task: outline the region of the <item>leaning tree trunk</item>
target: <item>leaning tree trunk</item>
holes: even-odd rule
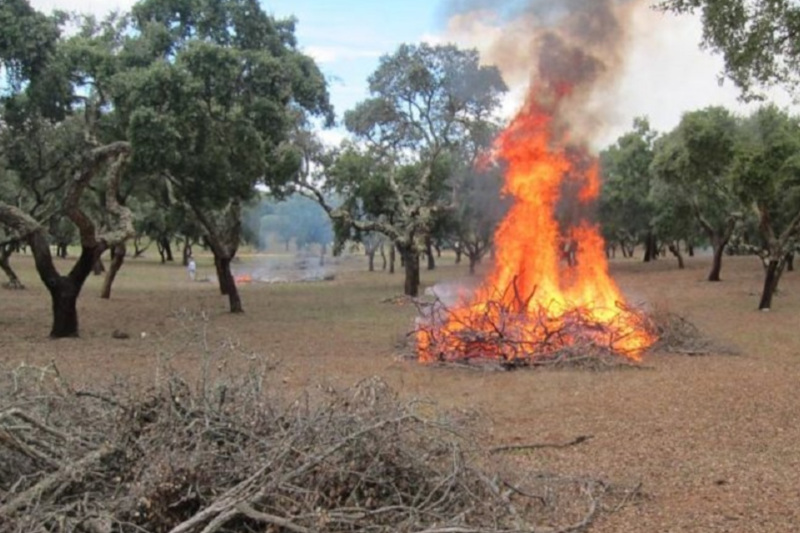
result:
[[[679,243],[669,243],[668,248],[671,253],[677,258],[678,264],[678,269],[684,269],[685,265],[684,260],[680,248]]]
[[[759,306],[759,310],[769,310],[771,307],[772,299],[777,289],[783,269],[785,265],[785,259],[779,259],[771,258],[767,266],[762,294]]]
[[[9,259],[16,246],[13,244],[8,244],[0,248],[0,267],[7,276],[8,281],[3,287],[10,289],[23,289],[25,288],[12,268]]]
[[[219,282],[221,293],[228,296],[229,300],[230,313],[242,313],[243,309],[241,299],[230,267],[231,263],[231,258],[226,256],[220,257],[215,256],[215,263],[219,278]]]
[[[102,253],[97,258],[92,267],[92,271],[95,276],[98,276],[106,272],[106,268],[102,259]]]
[[[119,271],[123,265],[127,250],[125,243],[121,243],[112,248],[111,253],[111,262],[104,281],[101,294],[101,298],[106,299],[110,299],[112,286]]]
[[[708,277],[708,281],[713,282],[717,282],[721,281],[720,273],[721,274],[722,261],[725,245],[718,239],[712,239],[713,254],[712,267]]]
[[[418,251],[412,248],[402,249],[402,255],[405,274],[404,287],[404,293],[406,296],[417,297],[419,294],[420,278],[420,255]]]

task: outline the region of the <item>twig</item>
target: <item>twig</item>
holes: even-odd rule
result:
[[[489,453],[492,454],[511,451],[517,451],[537,449],[548,448],[555,448],[557,449],[571,447],[585,442],[593,438],[593,435],[581,435],[568,442],[560,443],[537,443],[513,445],[503,445],[494,447],[489,449]]]

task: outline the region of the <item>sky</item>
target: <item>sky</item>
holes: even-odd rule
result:
[[[722,105],[743,113],[751,108],[738,101],[738,92],[730,82],[719,84],[722,62],[720,58],[700,49],[701,25],[697,18],[656,13],[644,5],[634,16],[633,33],[623,72],[618,84],[604,100],[608,103],[607,124],[596,143],[601,146],[607,145],[630,128],[634,117],[647,115],[656,131],[670,131],[679,121],[682,113],[711,105]],[[277,17],[295,16],[298,20],[297,35],[300,47],[315,58],[328,79],[331,98],[339,117],[358,102],[368,96],[367,79],[377,66],[381,56],[392,53],[402,42],[448,42],[455,37],[448,33],[444,8],[434,0],[271,0],[262,3],[266,11]],[[35,8],[46,11],[55,8],[103,15],[113,9],[127,10],[134,0],[30,0]],[[508,115],[518,106],[523,87],[513,87],[503,108]],[[788,96],[777,91],[769,94],[772,100],[783,106],[792,104]],[[323,138],[332,143],[344,137],[344,130],[338,128],[324,134]],[[479,42],[463,42],[463,35],[459,44],[480,46]]]

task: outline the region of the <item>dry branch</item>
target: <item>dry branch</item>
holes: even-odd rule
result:
[[[585,442],[594,437],[591,435],[581,435],[567,442],[559,443],[539,443],[525,444],[503,445],[490,448],[489,453],[496,453],[512,451],[518,451],[548,448],[565,448],[577,445]]]
[[[429,405],[402,402],[385,383],[373,378],[344,391],[312,391],[296,399],[275,394],[280,380],[257,368],[272,368],[261,359],[216,335],[202,318],[177,328],[180,350],[202,353],[204,376],[195,384],[162,368],[155,386],[144,392],[119,383],[102,392],[76,391],[51,372],[20,372],[0,378],[0,425],[5,432],[57,461],[58,465],[36,460],[0,439],[0,531],[230,533],[246,531],[420,533],[550,533],[576,531],[591,524],[598,513],[611,507],[598,505],[604,495],[601,483],[588,480],[527,475],[508,467],[477,446],[469,428],[453,426],[444,413],[432,413]],[[233,356],[257,366],[234,377],[221,373]],[[541,498],[538,494],[555,494],[558,498]]]

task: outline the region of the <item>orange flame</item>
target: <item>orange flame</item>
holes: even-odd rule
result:
[[[581,149],[576,157],[565,129],[556,123],[554,110],[569,91],[534,91],[526,106],[497,140],[497,150],[507,164],[504,192],[514,197],[514,203],[495,233],[496,256],[492,272],[472,297],[449,311],[443,323],[417,328],[418,357],[424,362],[461,357],[505,358],[499,347],[464,340],[466,328],[491,328],[502,322],[519,342],[533,344],[543,336],[542,319],[544,314],[546,330],[554,330],[577,311],[590,323],[600,326],[584,334],[632,360],[640,360],[641,353],[656,340],[641,326],[641,320],[623,305],[624,299],[608,272],[603,239],[597,226],[585,220],[573,220],[569,229],[562,232],[556,213],[567,184],[579,187],[573,201],[584,207],[596,200],[600,190],[599,161]],[[575,263],[569,268],[563,264],[565,240],[575,251]],[[514,323],[509,325],[509,316],[492,316],[511,309]],[[478,330],[473,337],[481,338]],[[549,98],[537,97],[549,93]],[[527,354],[532,359],[538,354]]]

